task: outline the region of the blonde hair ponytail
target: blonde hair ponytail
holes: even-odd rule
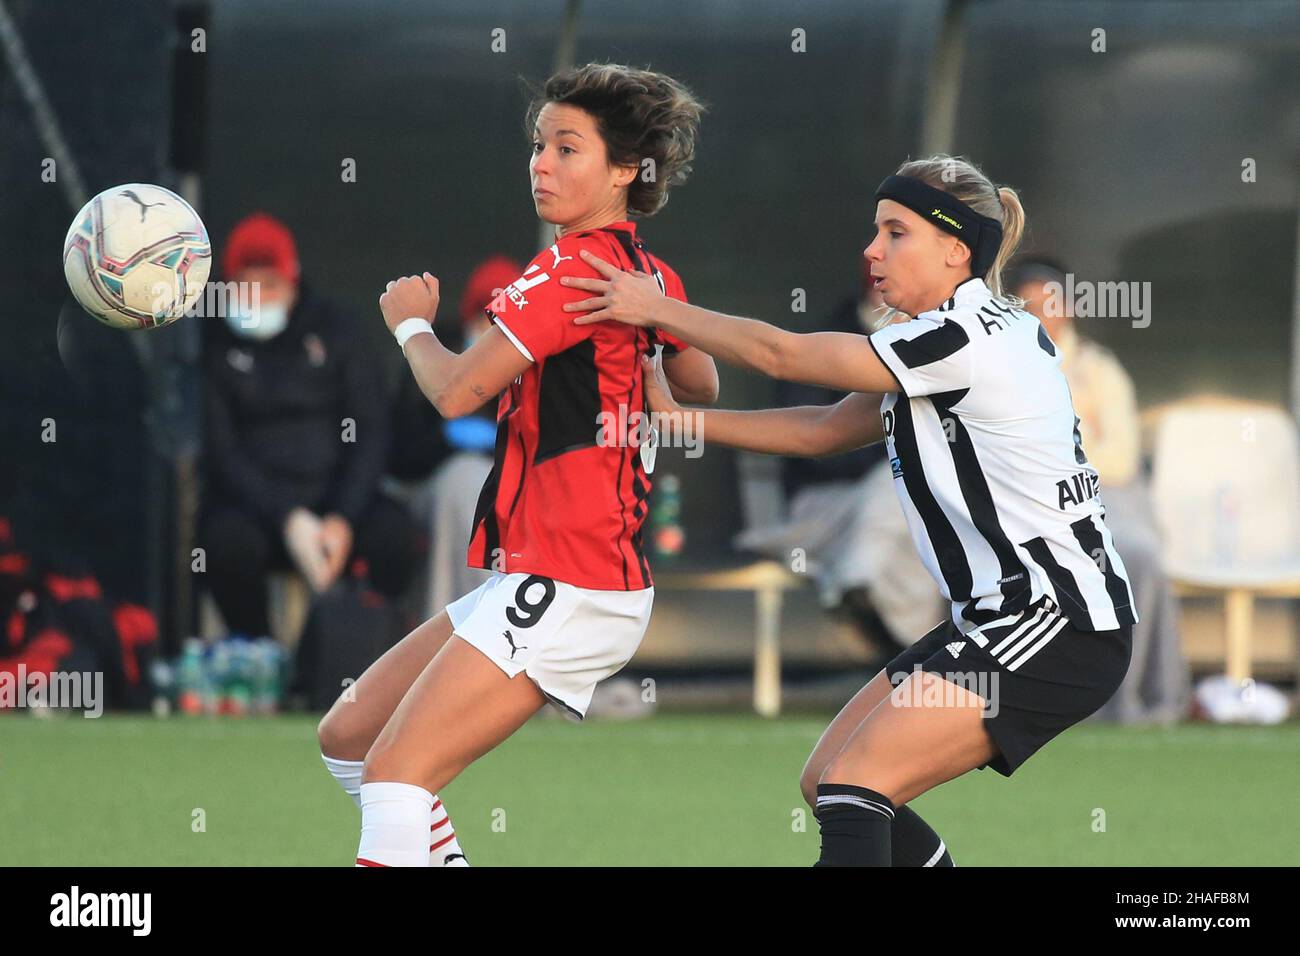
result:
[[[1004,186],[997,189],[997,194],[1002,210],[1003,236],[998,252],[985,280],[994,297],[1009,298],[1003,288],[1003,271],[1014,254],[1023,236],[1025,225],[1025,214],[1017,193],[1012,188]]]

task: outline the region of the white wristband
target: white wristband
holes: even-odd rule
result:
[[[418,334],[425,333],[433,334],[433,328],[427,320],[419,317],[412,317],[404,320],[392,331],[400,348],[404,348],[407,341],[412,337]]]

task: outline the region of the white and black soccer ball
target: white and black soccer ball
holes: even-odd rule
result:
[[[211,268],[211,246],[205,225],[192,207],[177,194],[156,185],[135,183],[112,187],[93,197],[75,217],[66,236],[63,253],[64,272],[71,292],[82,307],[102,323],[119,329],[142,329],[162,327],[185,315],[202,293]]]

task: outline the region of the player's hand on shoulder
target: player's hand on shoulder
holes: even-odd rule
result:
[[[563,305],[564,312],[586,313],[575,318],[575,323],[580,325],[609,320],[614,320],[631,325],[645,327],[654,325],[658,309],[663,305],[665,298],[654,278],[646,273],[622,270],[586,250],[580,250],[583,261],[600,273],[600,279],[575,276],[561,276],[561,285],[593,293],[591,297]]]
[[[384,293],[379,298],[379,303],[384,320],[391,333],[405,319],[416,317],[433,322],[439,303],[439,280],[426,271],[422,276],[407,276],[388,282]]]

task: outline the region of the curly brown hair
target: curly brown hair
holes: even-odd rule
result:
[[[685,182],[691,170],[699,122],[705,107],[683,84],[664,74],[617,64],[590,64],[552,75],[530,103],[525,119],[525,134],[531,139],[540,110],[548,103],[573,105],[593,115],[605,144],[610,165],[642,167],[628,187],[628,215],[651,216],[666,204],[670,187]]]

